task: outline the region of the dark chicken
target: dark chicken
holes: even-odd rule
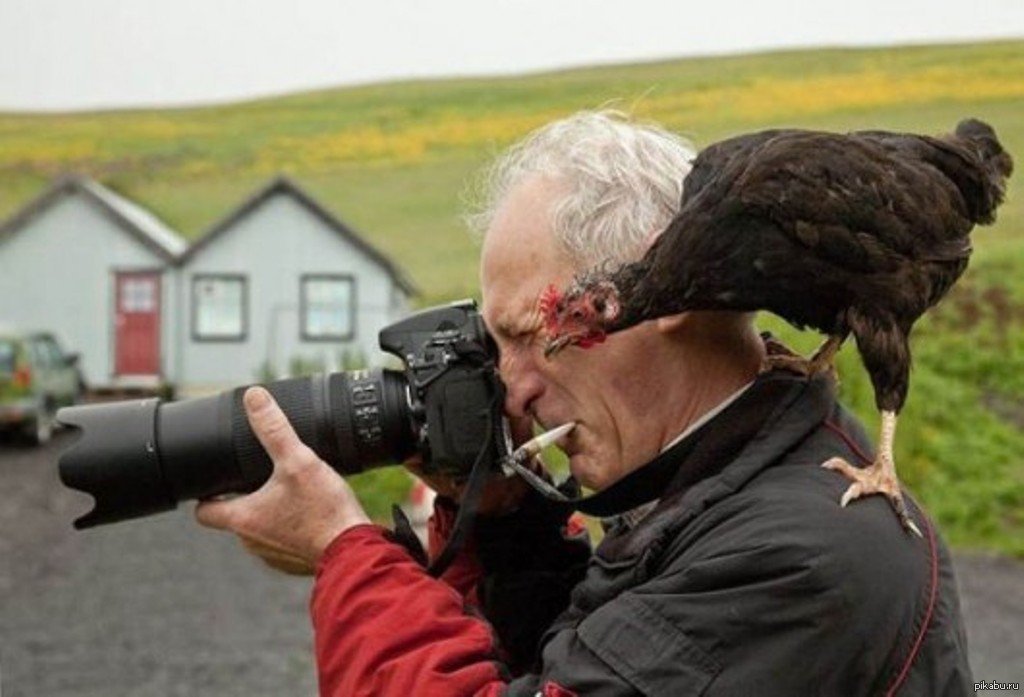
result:
[[[799,328],[811,327],[829,336],[811,359],[776,357],[771,362],[808,373],[831,369],[831,359],[851,333],[871,379],[882,421],[878,452],[872,465],[861,470],[837,457],[823,464],[853,480],[840,504],[874,493],[886,494],[905,528],[921,534],[907,515],[891,454],[897,416],[907,396],[911,358],[908,338],[916,319],[942,298],[966,268],[972,249],[969,234],[976,223],[992,223],[1013,164],[987,123],[966,119],[951,136],[933,137],[881,132],[857,132],[846,135],[794,130],[766,131],[722,141],[701,151],[686,179],[679,214],[639,262],[583,273],[564,294],[551,287],[541,300],[548,336],[548,356],[569,345],[590,346],[609,334],[661,316],[700,310],[771,311]]]

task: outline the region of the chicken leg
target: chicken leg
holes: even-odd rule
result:
[[[876,493],[884,494],[889,500],[904,528],[920,537],[922,533],[916,524],[910,519],[896,474],[893,453],[893,443],[896,429],[897,415],[892,411],[882,411],[882,424],[878,452],[872,464],[864,468],[855,467],[842,458],[834,457],[822,464],[824,468],[841,473],[853,482],[842,496],[840,503],[844,507],[856,499]]]
[[[834,358],[845,340],[845,336],[839,335],[829,335],[810,358],[805,358],[799,355],[787,352],[769,353],[765,358],[762,372],[775,369],[785,369],[806,376],[810,377],[820,373],[831,373],[835,379]]]

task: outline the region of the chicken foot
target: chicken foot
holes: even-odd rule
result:
[[[784,369],[808,377],[825,372],[832,373],[835,378],[834,358],[841,347],[845,337],[838,335],[830,335],[809,359],[795,354],[783,353],[770,354],[765,357],[761,372],[777,369]]]
[[[873,494],[883,494],[888,498],[904,529],[921,537],[922,533],[917,525],[910,519],[896,473],[893,452],[893,444],[896,428],[897,414],[892,411],[882,411],[882,420],[880,440],[878,452],[872,464],[863,468],[856,467],[839,457],[832,458],[820,466],[842,474],[853,482],[843,495],[840,501],[841,506],[846,507],[851,501]]]

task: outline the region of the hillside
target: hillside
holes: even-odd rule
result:
[[[189,237],[197,236],[278,171],[292,175],[340,216],[400,262],[425,291],[422,305],[476,294],[475,249],[458,222],[460,198],[468,180],[492,154],[536,126],[578,109],[613,106],[665,124],[703,145],[731,134],[767,127],[794,126],[839,130],[868,128],[942,133],[967,114],[989,121],[1024,168],[1024,41],[862,50],[816,50],[687,60],[569,71],[510,78],[408,82],[317,92],[210,108],[124,111],[51,115],[0,114],[0,217],[5,217],[44,187],[51,177],[68,170],[88,173],[148,206]],[[933,511],[954,544],[997,548],[1024,555],[1024,234],[1024,175],[1017,174],[997,225],[976,234],[977,253],[967,276],[955,294],[915,333],[915,369],[910,400],[899,432],[897,461],[912,491]],[[871,398],[854,350],[848,347],[841,357],[844,398],[873,425]],[[768,319],[768,325],[802,348],[813,346],[818,338],[798,335]],[[390,473],[375,479],[399,485]]]

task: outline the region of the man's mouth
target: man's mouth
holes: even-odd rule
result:
[[[571,421],[560,425],[550,430],[546,430],[519,446],[512,455],[513,459],[520,463],[541,453],[543,449],[560,441],[565,439],[568,435],[575,427],[575,422]]]
[[[571,442],[576,441],[576,435],[579,431],[580,422],[569,419],[564,420],[551,420],[544,422],[538,420],[534,420],[534,433],[542,433],[551,431],[561,424],[574,423],[575,427],[559,437],[551,444],[563,451],[568,455]]]

